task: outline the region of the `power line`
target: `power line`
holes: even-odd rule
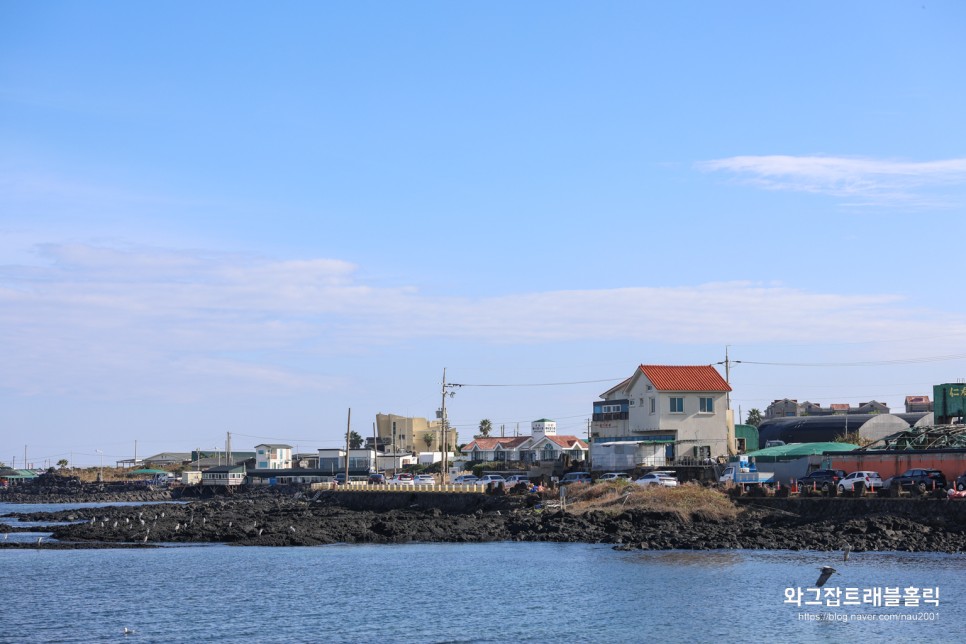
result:
[[[628,379],[625,377],[621,378],[612,378],[596,380],[561,382],[539,383],[519,383],[481,384],[467,384],[449,383],[448,386],[457,387],[526,387],[555,386],[585,384],[605,382],[618,382]]]
[[[966,360],[966,354],[953,354],[951,355],[876,361],[813,363],[773,362],[763,362],[743,360],[734,360],[735,363],[756,365],[771,366],[812,367],[857,367],[880,366],[914,364],[958,360]]]

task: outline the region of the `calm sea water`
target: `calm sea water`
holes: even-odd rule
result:
[[[621,553],[603,545],[524,543],[473,544],[349,545],[294,548],[210,546],[168,547],[151,550],[0,550],[0,642],[204,642],[219,641],[298,642],[708,642],[751,640],[807,642],[898,641],[962,642],[966,633],[966,560],[963,556],[914,553],[853,553],[848,563],[835,554],[792,551],[680,551]],[[874,606],[874,598],[858,606],[800,606],[786,603],[786,590],[814,586],[820,566],[830,564],[840,571],[825,587],[830,590],[859,589],[860,596],[884,588],[905,588],[939,588],[939,606]],[[123,636],[124,627],[136,630],[135,635]]]

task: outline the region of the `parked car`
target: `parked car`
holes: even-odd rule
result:
[[[962,491],[966,490],[966,472],[958,477],[955,481],[955,486],[957,491]]]
[[[386,483],[386,478],[385,474],[381,473],[373,473],[369,475],[368,482],[370,484],[382,484]]]
[[[897,486],[903,490],[910,490],[915,487],[922,492],[933,489],[945,489],[948,485],[947,481],[943,473],[939,470],[914,468],[892,478],[887,489]]]
[[[436,485],[436,481],[435,477],[429,474],[419,474],[414,477],[414,485],[419,486],[432,486]]]
[[[528,476],[520,474],[518,475],[512,475],[506,478],[506,483],[508,487],[513,487],[520,483],[530,484]]]
[[[486,485],[503,483],[505,486],[507,482],[505,478],[501,475],[490,474],[482,476],[477,483],[478,484],[486,486]]]
[[[839,481],[846,477],[846,473],[842,470],[816,470],[797,480],[799,487],[807,487],[811,488],[815,487],[822,490],[827,491],[838,485]]]
[[[391,485],[414,486],[414,478],[413,474],[409,473],[397,473],[387,482]]]
[[[453,484],[468,485],[472,485],[478,483],[479,478],[471,474],[457,476],[453,480]]]
[[[597,478],[598,482],[616,480],[630,480],[631,478],[629,474],[624,472],[611,472],[602,474],[598,479]]]
[[[656,485],[666,487],[673,487],[678,486],[679,483],[675,477],[666,472],[661,472],[655,471],[643,475],[634,481],[635,485],[645,486]]]
[[[571,472],[564,475],[562,479],[559,481],[559,485],[567,485],[573,483],[592,483],[592,478],[589,472]]]
[[[856,483],[862,482],[865,486],[865,490],[876,491],[882,488],[883,482],[878,472],[872,471],[857,471],[849,474],[839,481],[838,488],[838,492],[852,491]]]
[[[475,485],[479,478],[470,474],[461,474],[452,481],[457,485]]]
[[[337,484],[342,485],[346,482],[346,476],[345,472],[340,472],[336,474],[335,473],[334,480]]]

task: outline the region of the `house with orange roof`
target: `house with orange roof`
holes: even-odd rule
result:
[[[640,364],[630,377],[602,394],[599,401],[594,402],[591,431],[592,449],[591,457],[597,470],[597,455],[614,450],[604,445],[627,448],[628,443],[636,444],[634,455],[637,464],[645,463],[662,465],[685,456],[701,460],[729,455],[729,421],[728,396],[732,388],[712,365],[690,366],[648,365]]]
[[[556,422],[545,418],[531,422],[531,435],[514,437],[477,437],[462,449],[463,454],[473,461],[493,461],[533,463],[538,462],[557,461],[567,457],[573,462],[587,461],[589,453],[589,444],[578,436],[568,435],[556,435]]]

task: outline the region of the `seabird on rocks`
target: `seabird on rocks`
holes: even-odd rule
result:
[[[830,566],[824,566],[820,569],[821,573],[816,583],[816,587],[822,587],[832,575],[838,571]]]
[[[844,545],[843,550],[843,561],[848,561],[849,557],[852,547],[847,541]]]

